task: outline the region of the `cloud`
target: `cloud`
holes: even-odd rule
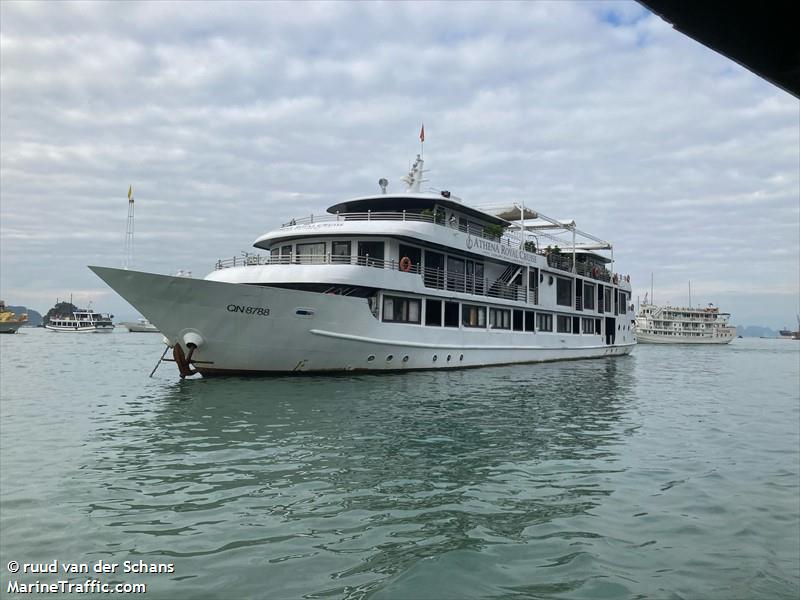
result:
[[[632,274],[636,289],[646,290],[652,271],[665,289],[682,289],[690,278],[709,297],[730,292],[731,311],[766,324],[780,325],[797,311],[800,263],[800,138],[797,100],[685,36],[634,3],[601,2],[471,3],[428,2],[344,3],[5,3],[0,9],[0,287],[9,303],[39,303],[38,289],[96,289],[96,279],[85,267],[86,263],[121,264],[128,184],[136,189],[136,266],[150,271],[207,273],[217,258],[246,250],[254,238],[292,217],[318,212],[346,197],[375,191],[377,178],[387,176],[393,189],[415,152],[419,122],[426,122],[426,155],[432,186],[451,190],[471,204],[521,199],[548,215],[575,218],[580,228],[615,243],[616,269]],[[733,290],[759,290],[777,299],[770,307],[754,293],[733,294]],[[103,298],[113,313],[124,311],[113,298]]]

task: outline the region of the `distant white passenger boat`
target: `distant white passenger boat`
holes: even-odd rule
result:
[[[634,350],[630,279],[614,273],[612,244],[578,230],[573,221],[558,221],[514,204],[507,211],[471,208],[446,191],[422,194],[423,161],[420,155],[404,179],[405,193],[386,193],[386,179],[379,180],[383,192],[333,204],[326,215],[297,218],[259,237],[253,246],[270,252],[267,256],[249,254],[217,262],[216,269],[202,280],[102,267],[89,267],[164,333],[182,377],[198,370],[202,375],[436,369],[625,355]]]
[[[636,318],[636,335],[638,343],[679,344],[729,344],[736,336],[736,329],[728,324],[729,314],[720,312],[718,308],[711,305],[704,308],[661,306],[650,304],[643,304]]]
[[[60,332],[85,333],[108,333],[113,331],[114,327],[112,320],[113,316],[105,313],[97,313],[90,309],[74,311],[71,315],[52,317],[44,327],[50,330]]]
[[[131,332],[148,332],[157,333],[159,332],[158,328],[145,318],[142,318],[135,322],[125,322],[119,323],[125,327]]]

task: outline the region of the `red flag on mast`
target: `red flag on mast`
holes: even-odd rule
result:
[[[424,124],[423,122],[421,129],[419,137],[420,137],[420,142],[424,142],[425,136],[424,128]]]

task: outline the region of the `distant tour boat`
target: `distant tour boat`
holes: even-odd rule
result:
[[[113,316],[105,313],[97,313],[90,309],[73,312],[70,316],[60,316],[51,318],[45,327],[53,331],[62,332],[87,333],[105,333],[112,332],[114,328],[112,321]]]
[[[0,333],[16,333],[17,331],[22,325],[26,324],[28,319],[27,314],[23,314],[18,316],[14,313],[6,309],[4,301],[0,300]]]
[[[159,332],[158,328],[154,325],[147,319],[142,318],[135,322],[123,322],[120,324],[127,328],[129,332],[150,332],[157,333]]]
[[[736,329],[728,324],[729,314],[719,312],[718,308],[711,305],[705,308],[678,307],[643,304],[636,318],[636,334],[638,343],[683,344],[729,344],[736,335]]]

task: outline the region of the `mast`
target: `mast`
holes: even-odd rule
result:
[[[690,310],[692,308],[691,293],[691,282],[690,280],[688,284],[689,302],[689,306]]]
[[[124,247],[124,255],[123,266],[126,271],[131,265],[133,257],[134,229],[134,198],[131,184],[128,193],[128,210],[126,228]]]
[[[650,304],[652,305],[656,304],[654,302],[654,292],[653,294],[654,282],[653,274],[651,271],[651,285],[650,300]]]
[[[406,193],[419,193],[421,190],[421,183],[426,181],[423,177],[423,171],[424,162],[421,155],[417,155],[416,159],[408,174],[400,179],[406,184]]]

